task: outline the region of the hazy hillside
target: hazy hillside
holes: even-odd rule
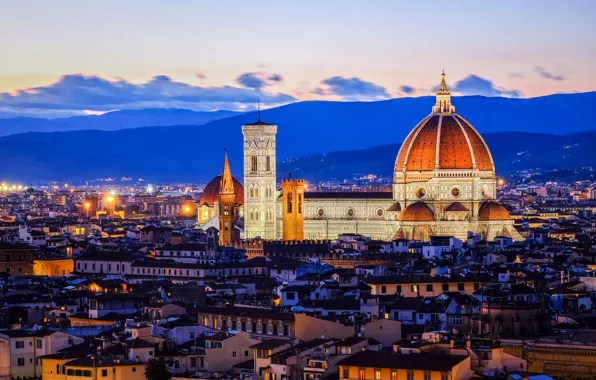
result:
[[[141,110],[128,110],[111,112],[101,115],[78,116],[66,118],[48,119],[22,117],[7,119],[0,119],[0,137],[18,133],[37,132],[72,131],[79,130],[97,130],[112,131],[121,129],[154,126],[189,125],[201,125],[216,120],[236,115],[240,113],[231,111],[199,112],[181,109],[145,109]]]
[[[155,179],[188,181],[207,180],[220,170],[224,146],[228,149],[233,172],[237,176],[242,176],[242,124],[256,121],[255,112],[221,119],[201,126],[194,125],[129,129],[108,132],[96,131],[83,131],[56,133],[30,133],[0,137],[0,178],[28,181],[54,179],[72,180],[112,176],[134,176]],[[563,166],[592,163],[595,149],[593,134],[560,137],[545,135],[571,133],[594,129],[589,112],[591,103],[596,103],[596,93],[585,93],[526,99],[463,97],[454,99],[457,111],[469,120],[486,138],[495,156],[498,171],[514,167],[532,167],[539,165]],[[283,160],[328,152],[364,149],[382,145],[399,143],[418,121],[428,114],[434,101],[431,97],[398,99],[379,102],[303,102],[263,111],[262,120],[278,124],[278,159]],[[348,169],[357,173],[370,171],[376,167],[390,173],[398,148],[379,148],[344,155],[338,165],[352,162]],[[502,134],[488,134],[503,131],[536,132],[544,135]],[[320,160],[314,170],[323,171],[325,167]],[[296,166],[306,174],[313,171]],[[279,164],[279,172],[284,172],[284,164]],[[340,175],[351,174],[342,169]],[[568,149],[563,146],[578,144]],[[517,155],[525,150],[530,153]]]

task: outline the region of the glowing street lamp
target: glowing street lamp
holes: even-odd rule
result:
[[[87,201],[84,205],[86,212],[86,217],[89,217],[89,212],[91,204],[88,202]]]

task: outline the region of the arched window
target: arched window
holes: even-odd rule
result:
[[[255,187],[254,191],[254,195],[257,199],[259,196],[259,188],[257,187]]]
[[[266,159],[266,171],[269,172],[271,171],[271,160],[270,156],[267,156]]]
[[[287,213],[292,213],[292,204],[293,202],[292,197],[292,193],[288,193],[287,198]]]
[[[298,206],[297,211],[300,215],[302,212],[302,194],[298,194]]]
[[[257,172],[258,170],[258,165],[257,156],[251,156],[251,172]]]

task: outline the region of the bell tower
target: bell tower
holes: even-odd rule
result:
[[[259,237],[265,239],[276,239],[276,140],[277,126],[261,121],[259,109],[258,120],[254,123],[243,125],[242,129],[244,140],[244,238],[249,239]]]
[[[220,190],[218,195],[219,209],[219,245],[224,246],[229,245],[234,242],[235,238],[234,228],[235,214],[235,192],[233,180],[228,159],[227,151],[224,154],[224,163],[220,181]]]
[[[304,240],[304,202],[305,180],[282,180],[282,194],[283,204],[282,208],[283,222],[283,240]]]

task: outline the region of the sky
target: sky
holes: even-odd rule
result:
[[[61,0],[0,0],[0,117],[28,116],[53,117],[100,113],[118,109],[167,108],[185,108],[203,111],[254,109],[258,97],[266,108],[301,100],[348,100],[370,101],[397,97],[430,95],[439,82],[441,70],[445,70],[450,87],[455,95],[474,94],[488,96],[529,97],[596,90],[596,43],[592,40],[596,33],[596,1],[590,0],[442,1],[319,0],[283,1],[106,0],[98,1]]]

